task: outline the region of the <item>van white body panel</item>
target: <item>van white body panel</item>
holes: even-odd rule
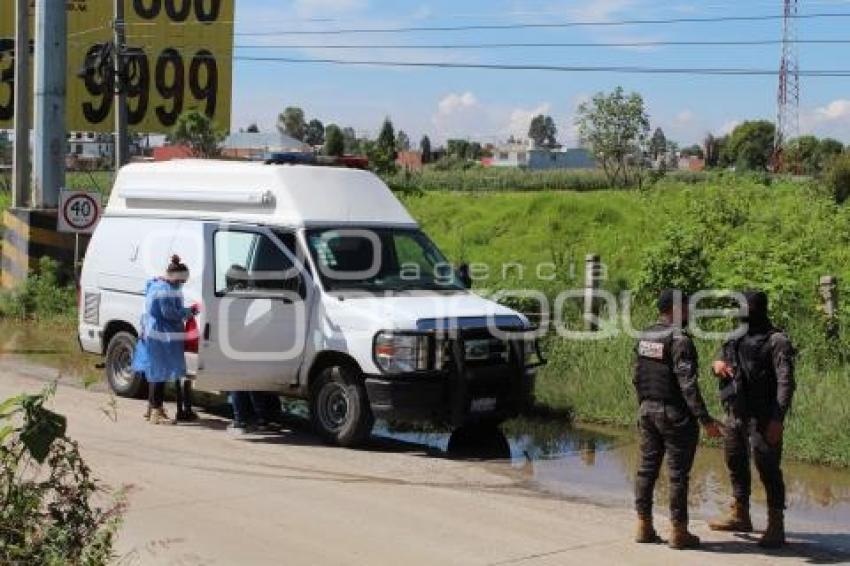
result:
[[[244,231],[266,235],[297,264],[315,273],[316,267],[307,253],[299,259],[278,239],[281,231],[293,235],[302,250],[305,230],[314,227],[399,227],[416,229],[417,224],[391,192],[374,174],[358,170],[302,166],[278,166],[252,163],[187,160],[125,166],[119,173],[108,206],[88,248],[81,278],[81,296],[99,295],[99,308],[96,313],[80,311],[79,333],[83,349],[102,355],[115,328],[120,327],[138,334],[146,281],[162,274],[172,254],[178,254],[191,270],[191,278],[183,290],[186,304],[198,303],[202,307],[197,319],[201,334],[199,355],[186,355],[190,373],[196,373],[198,388],[217,390],[263,390],[301,397],[308,395],[308,377],[316,357],[327,352],[351,357],[365,374],[381,374],[373,359],[373,340],[380,330],[417,330],[423,320],[509,316],[528,321],[520,314],[469,292],[422,292],[374,296],[324,292],[320,282],[305,274],[301,311],[277,296],[247,296],[234,299],[216,294],[213,242],[217,231]],[[226,339],[228,328],[238,324],[239,331]]]
[[[177,217],[297,227],[326,224],[334,225],[347,224],[417,226],[416,222],[380,180],[370,172],[341,168],[298,166],[271,166],[260,163],[217,161],[176,160],[168,162],[149,164],[131,164],[121,169],[110,197],[106,214],[137,217]]]

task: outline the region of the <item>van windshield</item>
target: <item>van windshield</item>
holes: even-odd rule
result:
[[[326,290],[357,290],[378,292],[395,291],[460,291],[465,289],[453,267],[424,233],[414,229],[369,228],[347,228],[343,229],[316,229],[307,231],[308,244]]]

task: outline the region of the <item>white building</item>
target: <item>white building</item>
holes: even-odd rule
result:
[[[595,161],[588,150],[581,148],[563,148],[559,146],[553,148],[539,147],[531,140],[525,143],[513,143],[495,147],[493,151],[493,157],[482,161],[485,166],[522,168],[533,170],[566,169],[588,169],[597,167]]]

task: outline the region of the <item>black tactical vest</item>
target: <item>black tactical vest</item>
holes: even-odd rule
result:
[[[769,412],[777,404],[777,378],[773,362],[770,338],[781,330],[771,329],[763,333],[750,335],[746,335],[738,339],[735,345],[742,382],[742,392],[747,410],[756,415]]]
[[[671,347],[674,335],[674,329],[670,326],[659,323],[645,330],[646,337],[640,338],[635,349],[637,356],[636,388],[638,397],[641,402],[647,400],[661,401],[682,406],[686,406],[678,381],[673,371],[673,362],[671,352]]]

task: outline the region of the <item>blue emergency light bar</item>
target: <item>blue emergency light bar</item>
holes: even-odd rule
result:
[[[343,167],[362,169],[367,169],[369,165],[368,158],[357,156],[343,156],[339,157],[327,156],[320,156],[312,154],[278,152],[280,153],[269,153],[265,161],[266,165],[301,165]]]

